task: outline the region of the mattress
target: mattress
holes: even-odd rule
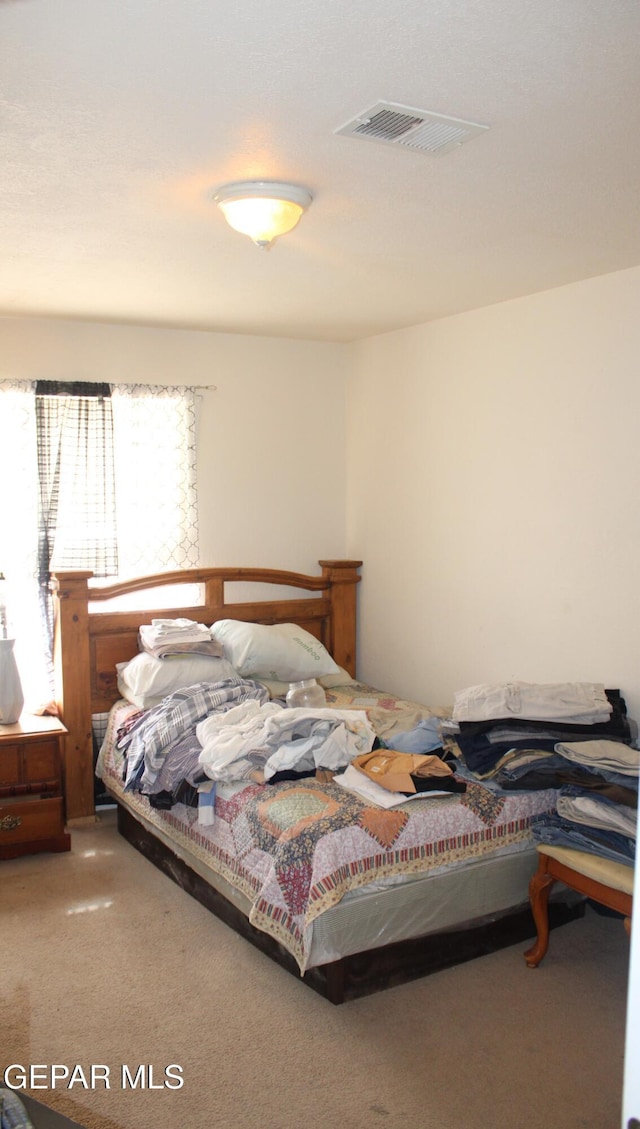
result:
[[[301,972],[355,953],[365,952],[395,942],[482,924],[528,904],[528,884],[538,862],[530,825],[539,814],[555,809],[556,790],[504,794],[470,781],[465,796],[423,797],[386,812],[333,784],[306,780],[266,786],[248,783],[217,785],[214,822],[210,827],[199,822],[197,809],[176,803],[169,811],[152,807],[147,797],[124,789],[122,756],[117,748],[116,732],[132,706],[121,701],[111,711],[97,769],[109,793],[186,864],[245,914],[256,927],[273,936],[295,957]],[[388,695],[359,682],[327,692],[331,707],[365,709],[374,728],[384,740],[438,711]]]

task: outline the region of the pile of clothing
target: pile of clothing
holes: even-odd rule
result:
[[[389,749],[378,740],[374,743],[373,750],[355,757],[342,773],[334,777],[334,782],[368,801],[387,809],[401,805],[409,800],[424,797],[438,797],[467,792],[467,783],[455,774],[452,766],[440,757],[432,754],[426,755]]]
[[[559,789],[555,813],[541,816],[532,828],[538,842],[580,850],[633,867],[636,853],[638,790],[640,751],[620,742],[601,740],[589,740],[581,742],[557,743],[555,755],[568,761],[581,775],[578,783],[566,784]]]
[[[558,742],[580,742],[600,738],[631,745],[633,736],[624,700],[618,690],[606,690],[601,684],[585,683],[533,684],[522,681],[474,686],[455,694],[451,723],[445,727],[449,745],[477,779],[493,779],[504,788],[541,788],[558,787],[567,781],[559,778],[558,771],[569,769],[565,759],[559,761],[554,756]]]
[[[532,831],[538,841],[585,851],[633,866],[635,853],[640,756],[621,692],[593,683],[536,684],[513,682],[472,687],[455,695],[452,722],[447,728],[449,745],[475,778],[491,782],[506,790],[558,789],[556,812],[539,817]]]

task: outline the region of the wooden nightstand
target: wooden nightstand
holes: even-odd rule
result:
[[[0,860],[45,851],[66,851],[70,849],[70,835],[65,831],[62,777],[63,747],[66,729],[57,718],[23,714],[19,721],[10,725],[0,725]]]

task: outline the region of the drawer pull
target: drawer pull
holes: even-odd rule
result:
[[[22,817],[18,816],[6,816],[0,819],[0,831],[11,831],[20,827],[22,823]]]

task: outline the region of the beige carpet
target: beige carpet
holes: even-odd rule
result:
[[[91,1129],[334,1129],[617,1129],[620,1125],[628,944],[621,922],[587,911],[585,918],[553,931],[549,953],[538,970],[526,969],[520,945],[357,1002],[334,1008],[235,935],[121,840],[110,811],[94,826],[73,829],[71,854],[34,856],[0,863],[0,1067],[12,1064],[108,1065],[113,1088],[31,1091],[34,1096]],[[151,1063],[156,1086],[170,1063],[183,1066],[182,1089],[122,1090],[119,1069]]]

